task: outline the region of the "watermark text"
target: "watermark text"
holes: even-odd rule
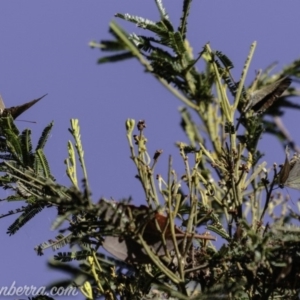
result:
[[[0,296],[35,296],[39,295],[56,296],[77,296],[78,294],[78,289],[75,287],[70,286],[68,287],[53,287],[49,290],[47,290],[45,286],[37,287],[32,285],[30,286],[25,285],[23,286],[17,286],[15,281],[10,285],[12,286],[0,286]]]

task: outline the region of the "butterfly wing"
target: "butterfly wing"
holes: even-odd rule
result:
[[[296,161],[294,165],[290,171],[287,179],[283,186],[285,186],[296,189],[300,190],[300,157],[298,156]]]
[[[1,95],[0,96],[0,115],[2,115],[2,113],[3,113],[5,109],[5,105]]]
[[[284,187],[285,183],[287,180],[289,176],[291,169],[291,167],[289,157],[289,149],[287,146],[285,152],[286,153],[286,157],[285,162],[282,167],[279,174],[279,180],[278,178],[279,187],[282,188]]]
[[[281,96],[284,91],[289,87],[291,83],[291,79],[289,77],[285,77],[281,79],[253,93],[253,94],[251,98],[252,103],[251,109],[258,114],[261,114],[272,105],[274,101]]]
[[[2,116],[5,116],[10,115],[15,119],[28,109],[39,101],[47,95],[48,94],[46,94],[41,97],[37,99],[33,100],[22,105],[8,108],[4,109]]]

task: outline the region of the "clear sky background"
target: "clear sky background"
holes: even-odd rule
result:
[[[163,149],[164,153],[157,168],[157,173],[166,174],[169,153],[173,155],[175,168],[182,171],[182,164],[177,148],[173,145],[177,141],[187,141],[179,126],[180,116],[178,109],[182,104],[160,85],[150,74],[146,74],[137,61],[131,60],[121,63],[98,66],[95,61],[103,54],[89,48],[88,43],[92,40],[110,39],[108,32],[108,23],[117,12],[141,16],[156,21],[160,18],[154,1],[127,0],[53,1],[28,1],[0,1],[0,92],[7,107],[21,104],[48,93],[47,97],[23,114],[21,119],[32,120],[38,124],[17,123],[21,129],[28,127],[32,129],[35,143],[45,126],[54,120],[55,126],[45,151],[54,175],[59,183],[70,186],[63,161],[67,156],[67,142],[71,137],[68,131],[70,118],[79,118],[91,189],[95,202],[101,197],[119,199],[132,196],[135,203],[140,204],[144,201],[142,189],[135,178],[135,168],[130,159],[124,124],[126,118],[145,119],[147,124],[145,133],[148,139],[148,147],[150,155],[157,149]],[[235,63],[234,76],[239,77],[251,43],[257,40],[257,47],[247,81],[251,81],[255,75],[255,70],[266,67],[275,61],[279,63],[276,70],[300,57],[299,15],[300,5],[299,1],[206,1],[194,0],[188,24],[188,38],[195,53],[199,53],[206,42],[210,42],[211,47],[228,55]],[[31,285],[42,286],[55,279],[63,279],[66,275],[47,270],[46,262],[54,253],[48,250],[43,257],[38,257],[33,249],[38,244],[54,237],[57,233],[48,231],[55,216],[54,211],[45,210],[13,236],[6,236],[7,227],[15,220],[16,216],[0,219],[1,255],[0,287],[9,286],[15,281],[17,286]],[[265,159],[270,165],[274,162],[283,163],[284,152],[279,143],[268,135],[262,142],[262,149],[266,154]],[[300,112],[287,111],[284,120],[296,143],[300,145],[299,122]],[[181,12],[182,0],[163,0],[173,23],[177,26]],[[129,31],[138,34],[147,34],[144,30],[122,20],[117,21]],[[17,205],[0,203],[0,215]],[[300,194],[296,192],[291,194],[296,200]]]

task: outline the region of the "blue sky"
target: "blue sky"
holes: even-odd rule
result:
[[[97,65],[96,61],[102,54],[97,50],[90,49],[88,43],[92,40],[109,39],[108,24],[116,12],[142,16],[156,21],[159,17],[154,1],[125,0],[121,1],[70,1],[30,1],[0,1],[0,92],[8,108],[49,93],[47,97],[23,114],[21,119],[32,120],[38,124],[17,123],[21,129],[28,127],[32,129],[35,143],[45,126],[54,120],[55,126],[45,151],[54,175],[60,184],[70,185],[63,162],[67,155],[67,141],[71,138],[68,132],[70,118],[79,118],[82,138],[90,183],[95,201],[102,197],[118,199],[132,196],[135,203],[144,203],[143,191],[134,177],[135,169],[129,157],[124,124],[127,118],[145,119],[147,124],[146,133],[150,155],[157,149],[163,149],[164,153],[157,168],[157,173],[166,174],[169,153],[173,155],[175,168],[182,170],[182,163],[174,142],[187,140],[179,127],[180,117],[177,109],[183,105],[167,91],[134,60],[116,64]],[[205,43],[210,42],[212,48],[223,52],[233,60],[235,65],[234,76],[238,78],[252,42],[257,40],[257,47],[247,80],[253,79],[255,71],[277,61],[278,65],[276,71],[300,56],[299,48],[300,4],[296,1],[275,2],[271,0],[259,1],[199,1],[193,2],[188,25],[188,38],[195,53],[199,53]],[[65,275],[48,271],[45,261],[55,253],[47,251],[43,257],[38,257],[33,250],[34,246],[56,235],[48,230],[55,216],[54,212],[45,210],[13,237],[6,236],[7,227],[14,221],[15,217],[0,219],[1,241],[1,267],[0,286],[10,286],[14,280],[18,286],[29,285],[42,286]],[[266,136],[262,142],[262,150],[267,154],[265,158],[270,165],[274,162],[283,163],[284,151],[275,139]],[[298,118],[297,112],[288,111],[283,119],[295,141],[300,144],[297,122]],[[165,0],[164,4],[174,24],[178,26],[183,1]],[[122,20],[117,21],[129,31],[138,34],[147,34],[144,30]],[[0,214],[16,206],[0,203]],[[297,193],[293,194],[294,199],[298,197]]]

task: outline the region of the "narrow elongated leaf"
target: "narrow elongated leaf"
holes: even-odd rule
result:
[[[22,153],[23,161],[24,165],[32,166],[33,159],[32,152],[31,133],[32,132],[28,129],[25,129],[22,133],[19,139],[21,144]]]
[[[20,162],[23,163],[22,154],[22,149],[21,144],[19,140],[19,138],[12,130],[8,129],[5,130],[5,134],[7,141],[7,146],[11,153],[14,157],[16,159]]]
[[[99,59],[98,59],[97,63],[100,64],[106,63],[117,62],[132,58],[134,57],[132,53],[130,52],[125,52],[125,53],[114,55],[102,57]]]
[[[9,227],[7,232],[9,235],[13,235],[14,234],[25,224],[30,220],[37,214],[42,211],[42,209],[45,207],[42,205],[29,205],[19,218],[10,226]]]
[[[225,68],[229,70],[230,69],[234,68],[234,66],[231,60],[225,55],[220,51],[216,51],[215,54],[220,60],[223,64]]]
[[[47,126],[46,126],[42,133],[37,145],[36,150],[41,149],[43,149],[44,148],[47,141],[49,137],[54,124],[54,122],[52,122]]]
[[[42,149],[38,149],[36,153],[37,157],[38,156],[40,164],[39,170],[41,171],[43,177],[47,178],[51,177],[51,174],[49,165],[47,160],[44,154]]]
[[[185,39],[187,28],[187,19],[189,14],[191,2],[191,0],[184,0],[183,4],[182,17],[180,19],[180,24],[178,30],[182,35],[183,39]]]

